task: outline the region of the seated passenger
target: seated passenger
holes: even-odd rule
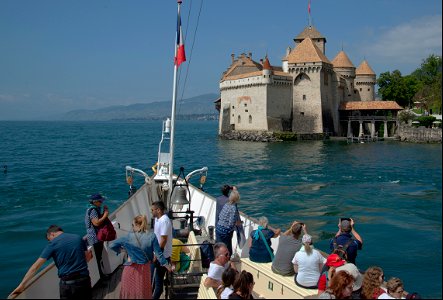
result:
[[[341,258],[338,254],[331,254],[327,257],[325,265],[322,270],[320,277],[318,281],[318,295],[322,294],[328,287],[331,280],[333,276],[336,271],[336,268],[343,266],[347,262]],[[361,281],[360,284],[361,286]]]
[[[182,241],[178,239],[174,238],[173,237],[172,244],[172,249],[171,260],[172,270],[178,273],[184,272],[184,271],[188,269],[190,264],[190,259],[188,255],[185,253],[190,253],[190,251],[188,247],[184,245]]]
[[[404,299],[404,295],[403,297],[404,291],[403,283],[399,278],[393,277],[387,281],[386,287],[387,291],[387,292],[379,296],[378,299]]]
[[[291,261],[297,251],[298,252],[300,250],[302,243],[300,236],[303,228],[304,234],[307,234],[306,225],[300,222],[294,221],[290,228],[287,231],[280,235],[279,246],[275,254],[274,259],[272,263],[272,271],[277,274],[285,276],[292,276],[296,273],[294,273],[293,265]]]
[[[217,288],[217,292],[216,294],[218,299],[228,299],[230,295],[234,292],[233,287],[233,285],[238,275],[238,271],[232,268],[229,268],[223,272],[222,277],[222,285],[221,285]]]
[[[274,229],[270,227],[268,229],[268,219],[265,217],[260,217],[258,229],[252,231],[249,240],[249,248],[250,246],[249,254],[250,260],[254,262],[263,263],[272,262],[274,255],[272,247],[271,238],[279,237],[281,230],[279,229]]]
[[[317,285],[320,275],[320,273],[326,260],[319,251],[313,248],[312,243],[312,239],[310,235],[304,235],[302,239],[303,246],[301,248],[295,255],[292,261],[294,265],[294,269],[295,273],[294,280],[297,285],[303,288],[313,289],[317,289]]]
[[[214,251],[215,259],[210,264],[207,277],[205,280],[204,285],[209,288],[210,287],[217,289],[222,283],[222,275],[225,270],[231,268],[236,269],[234,263],[230,261],[230,252],[225,244],[220,242],[214,245]]]
[[[363,278],[361,296],[364,299],[376,299],[386,291],[381,287],[384,280],[384,273],[381,268],[376,266],[372,266],[367,269],[364,274]]]

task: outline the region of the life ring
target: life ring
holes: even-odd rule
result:
[[[157,174],[157,170],[158,162],[157,162],[150,168],[153,170],[154,174],[152,175],[156,175]]]

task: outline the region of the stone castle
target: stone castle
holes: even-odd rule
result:
[[[219,134],[235,131],[288,131],[300,134],[319,134],[346,135],[346,124],[340,124],[340,106],[354,102],[374,101],[373,105],[382,101],[375,101],[375,93],[376,75],[369,65],[364,59],[356,69],[344,51],[340,51],[331,62],[325,55],[326,39],[312,26],[308,26],[294,39],[295,45],[294,49],[288,48],[280,66],[272,66],[267,56],[256,63],[252,58],[252,53],[242,54],[237,57],[232,53],[232,62],[228,69],[223,73],[220,83],[220,98],[217,104],[220,112],[219,123]]]

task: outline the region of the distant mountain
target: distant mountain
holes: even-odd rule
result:
[[[70,111],[60,116],[60,119],[70,121],[88,121],[133,120],[142,120],[163,119],[171,114],[171,101],[160,101],[158,102],[133,104],[126,106],[121,105],[108,107],[94,110],[76,110]],[[218,114],[215,108],[214,101],[220,96],[217,94],[206,94],[178,101],[177,100],[176,113],[178,119],[214,119]]]

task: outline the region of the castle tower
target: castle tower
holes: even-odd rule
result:
[[[292,130],[297,133],[306,134],[313,134],[323,133],[325,128],[333,128],[332,119],[329,103],[332,92],[332,64],[323,53],[323,51],[316,46],[311,38],[307,37],[301,41],[293,51],[287,56],[289,72],[292,76],[293,80],[293,119]]]
[[[354,94],[354,80],[356,76],[356,69],[351,61],[344,51],[340,51],[337,55],[332,61],[334,71],[342,78],[345,80],[346,86],[344,93],[344,101],[352,101],[356,98]]]
[[[374,89],[376,82],[376,75],[365,59],[363,61],[360,65],[356,70],[355,87],[361,101],[371,101],[375,100],[375,93]]]
[[[295,39],[294,37],[295,47],[297,47],[304,39],[309,38],[313,41],[316,46],[320,49],[324,56],[325,54],[325,50],[326,38],[321,35],[317,30],[316,28],[312,26],[307,26]]]

